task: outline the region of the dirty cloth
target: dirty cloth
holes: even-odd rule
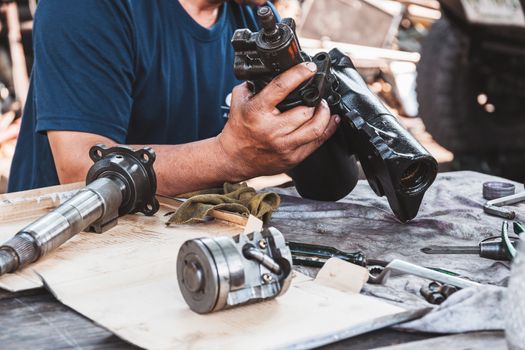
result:
[[[224,183],[223,188],[216,188],[183,194],[177,197],[187,199],[168,220],[167,224],[184,224],[204,221],[211,210],[222,210],[241,214],[247,216],[252,215],[260,219],[265,223],[268,223],[274,210],[278,208],[281,201],[278,194],[269,192],[257,192],[245,183],[234,184]]]
[[[294,188],[271,189],[281,195],[283,202],[271,219],[270,224],[281,230],[287,240],[336,246],[339,249],[347,251],[362,251],[370,259],[391,260],[396,258],[425,266],[444,268],[481,283],[506,287],[510,273],[510,262],[485,259],[475,255],[429,255],[421,252],[421,248],[430,245],[478,245],[479,241],[490,236],[499,235],[503,219],[485,214],[483,210],[482,184],[487,181],[509,181],[496,177],[467,171],[438,174],[436,181],[426,194],[417,217],[407,224],[400,223],[389,208],[386,198],[376,196],[365,180],[361,180],[348,196],[337,202],[323,202],[301,199]],[[365,284],[362,293],[381,298],[405,308],[437,307],[426,302],[420,295],[419,290],[424,285],[428,285],[429,281],[418,277],[405,275],[392,275],[384,285]],[[454,306],[463,322],[458,332],[486,329],[474,322],[468,307],[464,307]],[[482,303],[485,314],[495,318],[502,306],[498,304]],[[517,213],[517,221],[525,221],[525,202],[512,207]],[[301,272],[314,275],[316,271],[304,268],[298,268]],[[523,184],[516,183],[516,191],[523,191]],[[427,327],[425,331],[440,332],[439,326],[433,329]],[[459,293],[456,299],[469,294]],[[472,300],[465,297],[465,302]]]
[[[399,330],[403,330],[436,333],[460,333],[473,331],[492,330],[503,330],[505,321],[503,303],[507,288],[487,285],[486,286],[474,287],[461,290],[453,294],[443,303],[421,318],[401,325],[394,328]]]

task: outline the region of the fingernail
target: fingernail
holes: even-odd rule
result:
[[[338,124],[341,120],[340,116],[338,115],[336,115],[335,118],[335,122]]]
[[[325,107],[328,107],[328,104],[326,100],[324,99],[322,99],[321,102]]]
[[[317,67],[315,63],[311,62],[305,62],[307,63],[303,63],[303,64],[306,68],[312,72],[316,72],[317,71]]]

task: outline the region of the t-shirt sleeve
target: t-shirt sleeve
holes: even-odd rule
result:
[[[63,130],[87,132],[102,135],[120,143],[125,142],[132,106],[132,92],[134,77],[134,48],[133,23],[128,2],[124,0],[40,0],[35,19],[33,37],[35,57],[32,75],[32,81],[35,99],[33,102],[36,109],[36,131],[42,133],[52,130]]]

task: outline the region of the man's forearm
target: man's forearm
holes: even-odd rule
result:
[[[158,185],[158,193],[168,195],[174,195],[219,185],[226,181],[234,182],[244,180],[244,172],[241,164],[235,164],[224,152],[218,138],[217,137],[179,145],[149,145],[156,151],[156,159],[154,166],[156,172]],[[98,142],[110,146],[117,145],[111,139],[98,135],[86,133],[65,131],[49,131],[48,135],[53,154],[58,175],[61,183],[70,183],[84,180],[87,172],[92,163],[88,155],[89,148]],[[134,148],[140,148],[144,145],[130,145]]]
[[[221,146],[217,137],[179,145],[152,145],[151,147],[155,150],[157,157],[155,163],[158,185],[158,193],[168,195],[174,195],[201,189],[205,188],[216,187],[226,181],[233,182],[244,180],[242,168],[240,170],[240,164],[232,164],[232,161],[228,159]]]

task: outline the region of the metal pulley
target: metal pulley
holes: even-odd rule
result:
[[[155,153],[151,148],[145,147],[135,151],[128,147],[120,146],[107,148],[101,144],[91,147],[89,155],[95,163],[89,170],[86,181],[88,185],[59,207],[28,225],[0,247],[0,275],[14,272],[46,255],[80,232],[87,229],[100,233],[116,225],[118,217],[130,213],[141,212],[147,215],[153,215],[159,208],[159,203],[155,197],[156,187],[156,178],[153,168]]]
[[[276,228],[270,228],[248,234],[243,234],[233,237],[203,238],[188,240],[180,248],[177,260],[177,272],[179,287],[186,302],[193,311],[202,314],[209,313],[246,304],[274,298],[285,293],[291,283],[292,256],[282,234]]]

